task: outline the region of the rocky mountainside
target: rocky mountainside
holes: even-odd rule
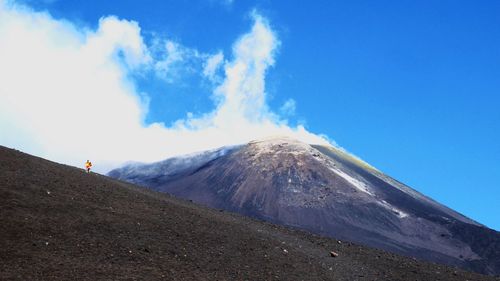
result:
[[[96,174],[88,174],[81,169],[58,164],[0,146],[0,267],[0,280],[239,280],[440,280],[444,281],[459,280],[483,281],[500,279],[415,260],[346,242],[313,235],[308,233],[254,220],[240,215],[208,208]],[[332,251],[338,256],[332,257]]]
[[[326,146],[313,146],[287,138],[276,138],[251,142],[246,145],[211,151],[203,154],[170,159],[159,163],[130,165],[111,171],[110,176],[198,202],[208,206],[237,212],[242,214],[276,223],[308,230],[318,234],[331,236],[430,261],[447,264],[486,274],[500,274],[500,233],[487,228],[440,204],[393,179],[360,160],[337,148]],[[193,165],[177,165],[194,157]]]

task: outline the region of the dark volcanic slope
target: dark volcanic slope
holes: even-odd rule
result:
[[[312,146],[287,138],[277,138],[261,141],[257,141],[225,151],[214,151],[205,153],[206,161],[196,158],[192,165],[178,165],[193,157],[181,157],[154,164],[129,166],[109,172],[111,176],[143,185],[216,208],[221,208],[276,223],[303,228],[316,233],[335,237],[431,261],[452,265],[486,274],[500,274],[500,233],[491,230],[438,203],[385,175],[367,164],[336,148],[324,146]]]
[[[79,169],[58,164],[12,150],[0,146],[0,276],[0,280],[500,280],[447,267],[421,262],[344,242],[340,244],[335,240],[320,237],[224,212],[209,209],[95,174],[87,174]],[[339,253],[338,258],[331,258],[328,253],[333,250]]]

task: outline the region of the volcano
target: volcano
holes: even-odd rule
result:
[[[184,200],[79,169],[49,161],[0,146],[0,276],[0,280],[244,280],[377,280],[454,281],[458,280],[499,281],[500,277],[485,276],[451,267],[420,261],[348,242],[319,236],[303,231],[268,223],[237,214],[209,208]]]
[[[226,147],[201,153],[172,158],[149,164],[130,164],[109,172],[109,176],[180,197],[211,207],[240,213],[258,219],[306,230],[318,234],[342,239],[424,260],[450,265],[485,274],[500,275],[500,233],[486,227],[439,203],[390,177],[368,164],[337,147],[307,144],[290,138],[281,137],[250,142],[244,145]]]

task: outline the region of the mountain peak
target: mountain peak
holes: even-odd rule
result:
[[[497,280],[495,278],[415,260],[343,241],[321,237],[229,213],[207,208],[92,173],[88,174],[81,169],[62,165],[6,148],[0,146],[0,190],[1,222],[0,241],[2,248],[0,255],[2,280],[68,280],[78,276],[78,280],[119,280],[126,279],[157,280],[163,277],[175,280],[231,280],[238,279],[261,280],[275,279],[292,280],[353,280],[363,275],[366,279],[402,280]],[[330,256],[332,251],[336,254],[336,259]]]
[[[250,142],[231,149],[224,154],[209,153],[179,168],[175,161],[168,160],[147,166],[131,173],[121,169],[114,170],[110,175],[213,207],[237,212],[276,223],[302,228],[319,234],[332,236],[399,253],[429,260],[477,270],[484,273],[500,272],[500,268],[490,250],[481,241],[485,239],[499,239],[497,233],[484,227],[395,180],[341,149],[331,146],[311,145],[283,135]],[[152,166],[159,169],[152,169],[145,175],[140,171],[147,171]]]
[[[289,136],[283,135],[273,135],[275,136],[270,136],[263,138],[250,141],[249,143],[272,142],[302,142],[297,139]]]
[[[245,148],[246,149],[260,154],[265,153],[277,154],[290,153],[296,155],[303,153],[314,153],[314,151],[318,152],[308,144],[289,137],[285,137],[276,137],[259,140],[255,140],[248,143]]]

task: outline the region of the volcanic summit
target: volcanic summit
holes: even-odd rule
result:
[[[181,197],[212,207],[236,212],[259,219],[307,230],[318,234],[335,237],[413,257],[435,262],[447,264],[487,274],[500,274],[500,234],[454,211],[390,177],[341,149],[333,146],[311,145],[287,137],[281,137],[249,142],[245,145],[226,147],[206,152],[178,157],[151,164],[131,164],[109,172],[110,176]]]

